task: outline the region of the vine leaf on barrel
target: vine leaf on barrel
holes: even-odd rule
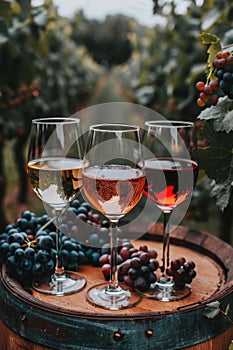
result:
[[[213,301],[215,302],[208,303],[206,308],[204,309],[203,314],[206,317],[210,319],[213,319],[214,318],[221,312],[220,307],[220,302],[218,301]]]

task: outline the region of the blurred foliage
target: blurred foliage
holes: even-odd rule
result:
[[[122,15],[106,16],[105,20],[101,21],[94,19],[86,19],[81,10],[77,15],[75,15],[71,22],[73,27],[72,36],[75,42],[80,43],[85,45],[93,59],[99,64],[105,67],[110,67],[121,64],[130,58],[132,51],[131,43],[129,39],[130,31],[130,22],[128,17]]]
[[[1,71],[0,84],[1,97],[0,95],[1,120],[4,117],[4,127],[7,127],[4,115],[7,115],[7,120],[12,128],[10,130],[11,135],[17,125],[24,126],[28,125],[31,118],[37,114],[57,114],[62,115],[74,111],[80,100],[84,99],[92,90],[100,71],[87,54],[85,49],[82,45],[78,45],[71,39],[72,29],[68,20],[58,16],[56,8],[51,1],[45,1],[42,5],[33,7],[30,0],[23,1],[1,1],[0,12],[0,67]]]

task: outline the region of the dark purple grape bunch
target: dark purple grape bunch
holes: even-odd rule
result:
[[[195,264],[193,261],[186,261],[185,257],[180,257],[180,258],[172,260],[170,266],[166,271],[167,275],[173,278],[173,281],[175,285],[175,288],[179,289],[183,289],[184,288],[186,284],[191,284],[193,279],[196,277]]]
[[[233,53],[227,50],[223,50],[216,54],[216,60],[214,60],[212,64],[213,68],[213,73],[216,79],[212,80],[206,84],[200,80],[196,84],[196,89],[200,92],[199,97],[197,100],[197,104],[201,107],[204,107],[208,102],[213,106],[217,104],[219,97],[219,92],[221,95],[221,92],[229,98],[233,100]]]
[[[157,251],[153,249],[149,249],[146,245],[141,246],[139,249],[135,248],[130,242],[124,241],[122,246],[118,250],[117,262],[118,268],[118,277],[120,282],[124,282],[128,286],[138,290],[144,292],[148,290],[152,284],[156,282],[157,278],[155,271],[158,269],[159,265],[157,258]],[[100,257],[100,264],[102,267],[102,271],[104,276],[107,281],[110,277],[110,257],[108,251]]]
[[[217,78],[218,83],[220,88],[226,96],[227,96],[231,99],[233,99],[233,54],[228,51],[223,51],[225,52],[220,52],[216,54],[217,59],[213,62],[214,74]]]
[[[47,281],[54,271],[56,258],[56,228],[52,220],[48,215],[38,216],[26,209],[20,217],[13,223],[6,225],[4,232],[0,233],[0,263],[5,264],[7,273],[21,282],[25,282],[28,284],[35,278],[40,281]],[[102,219],[98,213],[94,213],[87,203],[80,203],[76,199],[66,213],[66,218],[65,223],[62,229],[62,247],[61,251],[64,269],[76,271],[80,265],[87,265],[100,266],[99,262],[101,247],[108,240],[109,227],[109,223]],[[84,240],[77,241],[76,239],[68,237],[64,232],[80,233]],[[88,233],[83,229],[82,222],[88,223],[90,228]]]

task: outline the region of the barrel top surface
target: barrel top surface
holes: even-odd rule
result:
[[[132,308],[115,311],[111,311],[99,308],[92,305],[87,301],[85,296],[86,292],[91,286],[104,282],[104,278],[100,268],[88,266],[80,266],[78,272],[84,275],[87,281],[86,287],[80,292],[66,296],[59,297],[51,296],[39,293],[34,290],[27,291],[17,282],[11,279],[6,273],[3,266],[2,273],[2,281],[6,289],[18,298],[30,305],[60,315],[64,315],[79,318],[106,320],[129,319],[148,319],[160,317],[176,313],[184,313],[194,309],[205,307],[206,304],[214,300],[221,300],[224,296],[233,294],[233,279],[232,275],[233,265],[233,248],[217,238],[207,234],[198,232],[193,232],[186,228],[180,227],[172,233],[171,246],[171,259],[183,256],[187,259],[195,262],[197,275],[192,284],[192,294],[183,300],[166,303],[143,297],[139,304]],[[156,249],[161,258],[162,244],[160,240],[161,236],[161,231],[160,226],[157,226],[146,235],[145,239],[135,241],[134,246],[138,248],[141,245],[145,244],[151,249]]]

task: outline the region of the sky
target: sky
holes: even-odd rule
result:
[[[69,17],[73,16],[74,12],[82,9],[87,17],[90,18],[104,19],[107,14],[114,14],[121,13],[134,18],[138,20],[139,23],[143,25],[152,26],[156,24],[157,20],[153,13],[153,0],[53,0],[53,3],[58,6],[58,11],[59,15]]]

